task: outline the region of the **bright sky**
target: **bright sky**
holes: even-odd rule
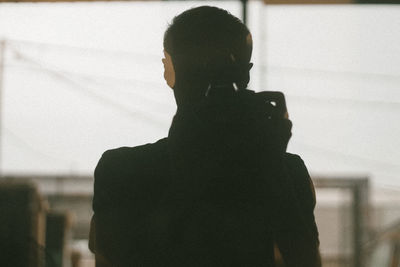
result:
[[[190,7],[206,3],[202,2],[142,2],[46,4],[0,4],[0,38],[6,39],[3,97],[2,168],[4,173],[38,172],[91,174],[102,152],[107,149],[122,146],[132,146],[154,141],[165,136],[175,109],[172,93],[162,80],[162,36],[168,22],[178,13]],[[290,115],[294,125],[289,151],[301,155],[312,173],[336,175],[369,175],[377,185],[400,187],[400,68],[400,6],[275,6],[267,8],[258,2],[250,2],[249,17],[255,46],[251,88],[255,90],[280,90],[286,93]],[[240,5],[235,1],[209,2],[228,9],[234,14],[240,16]]]

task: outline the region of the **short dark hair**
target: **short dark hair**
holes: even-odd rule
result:
[[[206,6],[202,6],[187,10],[175,17],[167,29],[164,36],[164,48],[171,56],[174,66],[177,75],[182,75],[181,79],[190,79],[207,84],[215,82],[234,82],[240,87],[246,87],[249,80],[249,66],[252,50],[252,44],[248,42],[247,38],[250,32],[246,26],[236,17],[232,15],[227,11],[216,7]],[[179,83],[179,76],[177,80]]]

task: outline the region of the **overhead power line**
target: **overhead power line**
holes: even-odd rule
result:
[[[64,69],[57,68],[57,71],[68,75],[79,76],[80,78],[93,80],[94,79],[106,79],[111,81],[118,82],[125,84],[131,84],[135,86],[146,84],[152,86],[149,88],[165,86],[164,85],[164,83],[156,82],[152,81],[132,79],[130,77],[129,79],[118,77],[106,75],[101,75],[91,74],[73,71],[69,71]],[[10,48],[15,52],[15,57],[19,60],[23,59],[24,58],[19,58],[19,55],[21,55],[20,48],[16,46],[13,46],[11,43],[7,45]],[[23,67],[19,65],[15,65],[8,63],[7,66],[14,67]],[[29,67],[25,65],[23,68],[35,68],[35,67],[31,66]],[[51,67],[52,69],[56,69],[55,67]],[[40,69],[41,67],[35,66]],[[27,57],[26,55],[25,53],[25,57]]]
[[[138,53],[130,51],[115,50],[98,48],[93,48],[76,46],[63,44],[59,44],[40,42],[24,40],[9,39],[7,40],[11,45],[15,44],[26,45],[33,47],[36,47],[49,49],[55,49],[73,51],[77,51],[89,53],[94,53],[111,56],[122,58],[130,57],[135,60],[146,61],[153,61],[151,62],[157,61],[161,62],[160,55],[145,53]]]
[[[342,106],[345,105],[353,107],[355,106],[361,106],[367,108],[383,108],[396,109],[400,109],[400,102],[392,101],[370,100],[353,99],[347,98],[327,97],[323,97],[304,95],[295,95],[290,93],[285,95],[291,98],[289,100],[298,101],[305,101],[314,104],[320,104],[325,105],[330,103],[334,105],[338,105]]]
[[[368,108],[385,108],[400,109],[400,102],[392,101],[368,100],[353,99],[347,98],[326,97],[322,97],[306,95],[296,95],[288,93],[286,96],[291,98],[290,101],[305,101],[311,104],[323,104],[330,103],[334,105],[339,105],[341,106],[346,105],[355,106],[353,105],[362,106]],[[155,87],[160,88],[164,86],[160,83],[130,79],[124,79],[115,77],[99,75],[87,74],[79,73],[63,70],[57,70],[57,72],[70,76],[78,77],[85,80],[108,88],[108,85],[99,81],[100,80],[109,80],[113,82],[118,82],[125,85],[129,84],[135,87],[140,86],[147,85],[149,86],[145,88],[153,88]],[[155,105],[156,104],[166,106],[166,104],[155,101],[149,98],[135,90],[129,89],[131,90],[122,90],[125,92],[144,98],[149,101],[153,101]],[[20,65],[6,64],[6,67],[23,68],[30,70],[42,70],[42,67],[36,66],[24,66]],[[119,89],[119,87],[113,87],[113,89]]]
[[[151,116],[146,115],[144,112],[138,110],[134,111],[130,108],[128,108],[108,98],[94,92],[90,89],[80,84],[66,75],[55,70],[48,68],[40,63],[36,61],[31,59],[25,55],[19,54],[20,58],[22,58],[26,61],[42,69],[46,73],[58,80],[64,82],[62,83],[68,84],[70,89],[75,91],[86,96],[99,103],[110,107],[136,120],[139,119],[143,122],[150,125],[157,126],[157,128],[164,128],[168,126],[161,121]]]
[[[74,77],[79,78],[86,84],[94,84],[97,88],[102,87],[102,91],[117,91],[128,95],[131,97],[138,97],[142,101],[144,101],[152,105],[152,110],[160,109],[164,111],[172,107],[172,105],[167,103],[158,101],[150,97],[145,94],[140,90],[136,90],[135,87],[141,86],[143,89],[143,84],[147,83],[139,81],[136,82],[130,79],[125,79],[111,78],[112,82],[118,81],[122,84],[127,85],[127,83],[132,82],[130,88],[121,88],[121,86],[117,86],[106,83],[98,80],[105,77],[97,75],[92,75],[80,74],[73,72],[57,70],[59,73]],[[6,67],[12,67],[18,69],[16,70],[26,69],[30,71],[38,71],[43,72],[42,68],[35,66],[31,66],[16,64],[6,64]],[[163,85],[156,83],[149,83],[153,85],[156,84],[159,90]],[[155,86],[145,85],[146,90]],[[106,76],[106,80],[108,79]]]
[[[332,156],[340,159],[344,161],[350,161],[357,162],[363,164],[374,165],[374,166],[386,169],[391,169],[400,173],[400,165],[386,162],[365,157],[351,154],[344,152],[334,150],[313,145],[307,144],[309,143],[300,142],[296,141],[296,144],[298,144],[302,146],[315,152],[323,153],[323,154]]]
[[[46,160],[50,160],[54,162],[66,164],[70,164],[71,162],[66,159],[63,159],[49,155],[41,151],[32,145],[17,134],[8,128],[7,127],[3,127],[4,130],[7,135],[13,139],[16,144],[25,150],[29,151],[35,155],[35,156],[39,156]]]
[[[305,96],[288,94],[289,97],[292,97],[292,100],[296,100],[305,101],[315,104],[327,103],[331,103],[335,105],[339,104],[342,105],[361,105],[365,107],[371,108],[378,107],[383,108],[400,109],[400,102],[392,101],[369,100],[365,100],[342,98],[335,98],[331,97],[327,98],[325,97],[309,96]],[[64,77],[73,75],[74,76],[78,76],[85,79],[98,79],[102,78],[111,79],[122,82],[128,82],[137,85],[140,83],[148,83],[154,86],[160,86],[160,84],[158,83],[144,81],[140,81],[129,79],[121,79],[113,77],[102,76],[98,76],[87,74],[82,74],[78,73],[68,72],[64,70],[50,70],[56,72]],[[36,65],[36,68],[43,69],[43,66],[39,64],[40,65]],[[22,59],[28,57],[24,56]],[[140,95],[139,95],[139,97],[145,97]],[[31,61],[33,59],[28,59]],[[99,81],[94,81],[97,83]],[[49,70],[49,68],[46,69]]]
[[[319,104],[325,105],[326,103],[334,105],[338,105],[342,106],[345,105],[354,107],[354,105],[361,106],[368,108],[381,108],[400,109],[400,102],[392,101],[371,100],[355,99],[346,98],[326,97],[322,97],[306,95],[295,95],[288,93],[287,96],[290,97],[292,101],[305,101],[311,104]],[[78,73],[70,71],[62,70],[55,70],[60,74],[67,76],[73,76],[78,77],[85,80],[93,83],[100,84],[107,87],[109,86],[99,81],[100,79],[104,79],[125,84],[130,84],[133,86],[139,86],[144,84],[148,84],[150,86],[147,88],[162,87],[162,84],[160,83],[130,79],[124,79],[115,77],[98,75]],[[154,102],[154,104],[166,106],[166,104],[155,101],[136,91],[131,90],[127,91],[128,92],[137,96],[143,98],[147,101]],[[42,65],[29,66],[31,67],[18,65],[6,64],[8,66],[38,70],[44,70]],[[19,59],[25,60],[23,59],[28,57],[24,56]],[[28,62],[34,60],[30,58]],[[119,87],[114,87],[113,89],[118,88]]]
[[[120,78],[111,76],[103,75],[99,75],[83,73],[79,73],[72,71],[63,70],[57,68],[57,72],[62,73],[69,76],[73,76],[91,82],[102,83],[98,80],[107,80],[114,83],[120,83],[126,85],[130,85],[135,87],[142,86],[146,86],[146,88],[161,88],[165,86],[161,83],[155,82],[142,80],[138,80],[129,78]],[[38,71],[42,70],[42,67],[36,66],[32,66],[17,64],[8,63],[4,66],[19,69],[25,69],[29,70]],[[20,60],[24,60],[24,58],[20,58]],[[54,69],[54,67],[50,67],[48,68]]]
[[[35,47],[44,47],[54,49],[58,49],[74,51],[80,51],[92,53],[99,53],[104,55],[108,55],[125,58],[127,57],[131,57],[137,60],[142,59],[148,61],[160,61],[160,55],[154,54],[144,53],[140,53],[129,51],[116,50],[99,48],[82,47],[78,46],[71,45],[50,43],[27,40],[8,39],[7,41],[10,45],[15,44],[19,44],[31,46]],[[400,75],[380,73],[376,73],[357,71],[331,70],[300,67],[286,66],[270,64],[259,64],[260,67],[265,67],[268,69],[290,72],[313,73],[317,75],[325,74],[329,74],[331,76],[337,75],[340,76],[344,76],[365,78],[372,79],[390,79],[395,80],[400,82]]]
[[[272,65],[266,64],[261,64],[260,67],[265,67],[269,70],[283,72],[302,73],[318,75],[328,75],[332,78],[338,75],[342,80],[344,76],[350,78],[371,79],[392,80],[400,83],[400,75],[392,74],[364,72],[360,71],[340,70],[316,69],[312,68],[304,68],[289,66]]]

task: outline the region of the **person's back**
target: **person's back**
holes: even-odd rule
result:
[[[166,33],[164,44],[167,59],[171,60],[173,79],[171,79],[171,66],[167,63],[165,76],[168,84],[173,88],[178,106],[168,137],[153,144],[131,148],[122,148],[105,152],[96,169],[93,206],[96,238],[91,247],[115,266],[274,266],[274,243],[278,245],[288,266],[318,266],[318,235],[313,214],[314,204],[311,181],[304,164],[299,157],[285,152],[290,133],[291,122],[273,114],[272,108],[260,95],[245,89],[249,79],[251,49],[244,49],[249,46],[249,33],[246,27],[225,11],[210,7],[199,7],[185,12],[176,18]],[[222,30],[232,24],[236,25],[239,37],[228,36],[228,42],[219,42],[215,32],[208,37],[217,39],[211,40],[195,31],[196,27],[204,28],[217,20]],[[189,40],[192,32],[204,39],[206,44],[219,51],[210,52],[209,59],[202,61],[205,51],[199,50],[196,56],[187,59],[187,53],[193,53]],[[215,44],[226,45],[223,49]]]

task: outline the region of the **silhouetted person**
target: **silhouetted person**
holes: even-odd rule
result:
[[[173,90],[178,108],[167,137],[155,143],[134,147],[123,147],[105,152],[96,167],[93,204],[94,216],[92,222],[90,246],[98,261],[118,266],[275,266],[274,243],[279,250],[286,266],[320,267],[318,233],[313,213],[315,202],[312,183],[301,157],[285,152],[291,133],[291,124],[284,109],[283,94],[257,93],[246,89],[248,83],[251,66],[252,39],[248,28],[236,18],[224,10],[206,6],[187,10],[175,18],[164,34],[164,79]]]

